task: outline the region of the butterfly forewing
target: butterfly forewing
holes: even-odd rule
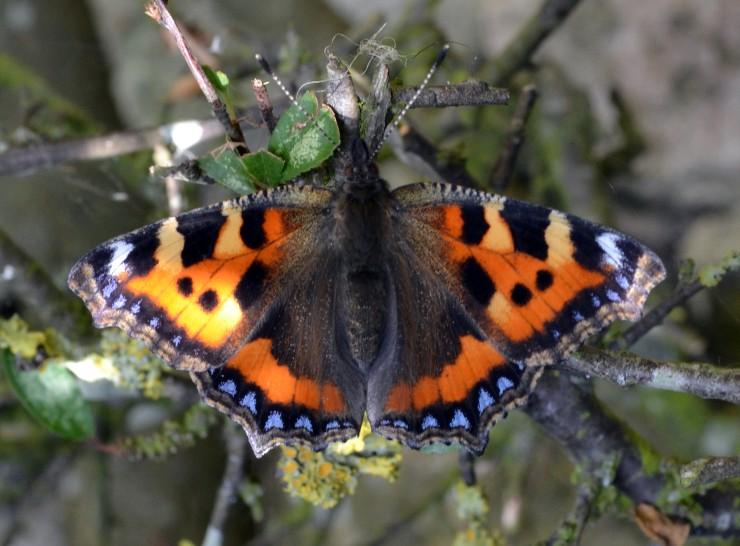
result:
[[[329,296],[337,279],[329,256],[313,249],[322,247],[320,232],[332,195],[329,191],[294,185],[203,208],[147,226],[97,247],[74,266],[67,282],[89,307],[97,326],[116,326],[144,342],[171,366],[193,372],[193,377],[207,401],[232,416],[246,428],[256,453],[262,454],[282,438],[319,444],[356,434],[364,405],[364,393],[355,370],[334,358],[333,302]]]
[[[446,184],[418,184],[397,189],[393,195],[398,205],[395,220],[398,243],[391,255],[391,269],[395,287],[394,324],[397,340],[391,358],[381,358],[369,377],[368,414],[381,432],[416,446],[439,440],[457,439],[476,452],[484,448],[488,427],[508,409],[522,403],[533,386],[541,366],[557,362],[592,334],[616,319],[637,320],[648,293],[665,275],[662,263],[651,251],[624,234],[551,209]]]

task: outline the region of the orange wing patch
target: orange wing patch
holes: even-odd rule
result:
[[[454,362],[444,365],[438,377],[424,376],[412,385],[404,383],[394,386],[388,397],[385,408],[386,412],[407,412],[411,410],[419,410],[438,403],[452,404],[464,400],[478,383],[487,379],[493,369],[506,363],[506,359],[488,343],[477,339],[470,334],[460,338],[460,350]]]
[[[248,343],[227,362],[226,367],[236,369],[244,380],[259,387],[270,402],[283,405],[296,404],[314,410],[330,413],[338,413],[346,410],[346,404],[338,388],[333,383],[319,383],[305,377],[296,377],[285,364],[279,363],[272,353],[272,341],[266,338],[258,338]]]

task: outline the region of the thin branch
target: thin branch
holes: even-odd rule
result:
[[[492,87],[487,82],[474,80],[470,80],[462,83],[445,85],[429,86],[424,88],[410,108],[436,108],[470,106],[507,105],[510,99],[510,94],[508,89]],[[391,92],[393,104],[406,103],[418,92],[419,87],[406,87]]]
[[[477,478],[475,470],[475,456],[469,451],[467,449],[461,448],[459,452],[459,458],[458,458],[460,469],[461,477],[464,483],[469,486],[474,486],[477,482]]]
[[[706,288],[698,279],[691,282],[681,285],[677,289],[670,297],[663,301],[649,312],[639,321],[626,330],[619,338],[609,345],[609,349],[618,350],[624,349],[632,345],[645,335],[656,326],[662,323],[663,319],[675,308],[681,305],[704,288]]]
[[[526,123],[538,97],[538,93],[535,85],[528,85],[523,88],[517,103],[515,111],[505,138],[504,144],[493,168],[489,180],[489,185],[492,191],[502,193],[509,185],[519,153],[525,139],[525,131]]]
[[[44,143],[10,150],[0,155],[0,176],[27,175],[42,169],[46,169],[72,161],[95,160],[118,156],[152,148],[156,145],[174,146],[181,151],[224,133],[220,125],[216,120],[185,120],[154,128],[117,132],[95,137]]]
[[[9,294],[17,294],[22,304],[21,313],[29,322],[37,326],[51,326],[70,337],[86,336],[90,334],[89,321],[80,322],[76,320],[84,311],[80,300],[59,289],[42,267],[11,239],[4,231],[0,230],[0,286],[7,285]]]
[[[260,79],[256,78],[252,80],[252,89],[256,99],[261,116],[268,130],[272,133],[276,125],[276,122],[273,111],[273,107],[267,92],[264,82]]]
[[[181,54],[198,85],[211,107],[215,117],[222,125],[229,140],[244,147],[243,153],[247,153],[246,142],[240,126],[237,121],[230,118],[227,107],[220,99],[216,90],[209,80],[182,32],[162,0],[151,0],[146,7],[146,13],[172,35]]]
[[[591,514],[596,492],[596,486],[591,479],[588,482],[580,485],[577,490],[576,495],[576,500],[573,508],[561,524],[545,542],[541,543],[542,546],[578,546],[586,524]]]
[[[707,399],[722,400],[740,405],[740,368],[720,367],[705,363],[664,362],[649,359],[630,354],[606,351],[583,347],[577,356],[571,356],[566,362],[568,368],[589,376],[595,376],[610,380],[621,386],[631,386],[640,384],[655,388],[689,393]]]
[[[514,74],[528,65],[533,55],[545,39],[562,24],[575,7],[579,4],[579,0],[546,0],[536,15],[526,22],[509,45],[494,63],[494,76],[491,80],[497,85],[504,85],[508,83]]]
[[[223,477],[217,493],[216,498],[202,546],[221,546],[223,542],[223,527],[227,517],[229,509],[235,500],[238,487],[243,475],[243,466],[247,450],[247,439],[245,434],[237,427],[231,423],[227,423],[224,429],[227,448],[227,462]]]
[[[740,478],[740,457],[711,457],[695,460],[681,467],[680,474],[682,483],[687,487],[691,487],[704,486],[726,480]]]
[[[533,392],[525,409],[526,413],[562,444],[574,462],[583,466],[585,471],[596,475],[609,460],[618,461],[612,485],[636,503],[648,502],[660,506],[663,511],[674,517],[689,517],[686,506],[694,506],[693,518],[692,534],[699,536],[740,536],[740,530],[736,518],[736,500],[740,494],[740,489],[732,483],[705,489],[688,497],[685,490],[681,490],[681,502],[669,503],[670,488],[675,487],[677,467],[668,460],[662,460],[652,451],[647,442],[605,410],[589,391],[578,387],[573,376],[565,371],[547,370]]]
[[[403,162],[422,173],[430,179],[439,180],[470,187],[477,187],[476,180],[466,171],[464,160],[451,157],[446,157],[430,142],[407,122],[395,132],[390,135],[389,140],[396,154]]]

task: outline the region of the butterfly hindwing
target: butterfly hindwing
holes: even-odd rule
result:
[[[368,414],[381,432],[410,444],[424,445],[436,439],[457,439],[476,452],[484,448],[488,426],[509,408],[522,403],[538,377],[539,367],[560,360],[592,334],[616,319],[636,320],[650,290],[665,276],[662,263],[652,252],[626,235],[550,209],[447,184],[419,184],[400,188],[392,194],[398,204],[395,229],[401,234],[390,264],[397,294],[393,303],[398,340],[393,358],[379,361],[370,378],[368,393]]]
[[[311,300],[313,294],[331,291],[336,279],[336,270],[327,269],[330,258],[315,253],[332,195],[329,191],[303,186],[293,185],[196,210],[148,226],[99,246],[73,266],[68,283],[87,305],[97,326],[116,326],[145,343],[170,366],[190,371],[207,402],[237,419],[246,429],[256,453],[262,454],[274,444],[274,439],[296,430],[295,440],[321,444],[325,438],[349,437],[357,432],[364,397],[356,392],[357,378],[339,385],[338,376],[354,374],[351,367],[341,366],[342,373],[336,376],[337,360],[334,349],[331,299]],[[308,353],[296,350],[311,333],[316,340]],[[315,301],[313,310],[306,314],[304,301]]]

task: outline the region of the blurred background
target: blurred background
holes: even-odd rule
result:
[[[541,96],[528,122],[525,145],[507,194],[564,209],[627,232],[652,247],[665,261],[670,276],[651,301],[666,297],[676,283],[682,261],[715,262],[740,245],[740,2],[683,0],[584,0],[540,47],[527,70],[506,82],[513,95],[510,106],[413,111],[408,118],[430,141],[458,159],[484,188],[522,85],[535,82]],[[137,0],[0,0],[0,151],[46,141],[157,127],[176,120],[209,118],[211,109],[191,85],[183,60]],[[208,436],[162,460],[133,460],[107,452],[92,442],[75,443],[57,438],[27,416],[4,378],[0,380],[0,545],[169,545],[184,540],[201,543],[226,460],[220,417],[211,423]],[[398,85],[418,85],[445,40],[454,44],[434,83],[491,79],[495,61],[542,5],[542,0],[440,0],[436,1],[346,0],[175,0],[170,9],[215,65],[230,76],[237,105],[253,106],[250,79],[260,75],[252,56],[260,51],[286,81],[295,86],[324,78],[324,48],[331,43],[348,63],[358,43],[387,23],[382,36],[393,39],[401,58],[391,69]],[[276,466],[278,452],[258,460],[248,455],[246,471],[253,503],[236,502],[227,519],[225,544],[451,544],[462,527],[452,486],[459,472],[457,454],[404,452],[396,482],[362,475],[353,494],[328,511],[286,494]],[[102,161],[78,162],[0,177],[0,231],[31,257],[63,290],[70,265],[97,243],[167,215],[167,193],[161,180],[148,174],[153,154],[147,150]],[[573,468],[562,448],[519,411],[494,428],[487,452],[476,464],[479,482],[491,505],[485,523],[510,545],[531,544],[547,537],[566,515],[574,499]],[[596,392],[606,406],[666,455],[687,461],[702,456],[738,455],[740,447],[737,407],[684,394],[596,382]],[[740,363],[740,278],[730,275],[718,288],[703,291],[637,344],[634,351],[651,357],[727,365]],[[181,414],[195,393],[182,381],[175,396],[166,388],[156,400],[135,391],[87,383],[82,390],[93,404],[100,443],[147,431]],[[614,509],[587,527],[582,544],[639,545],[650,543],[624,511]],[[34,329],[45,329],[43,314],[25,301],[0,263],[0,310],[5,318],[18,311]],[[386,151],[381,157],[381,174],[395,186],[424,178]],[[185,209],[231,197],[224,188],[188,185],[182,189]],[[194,150],[201,154],[223,143],[218,137]]]

